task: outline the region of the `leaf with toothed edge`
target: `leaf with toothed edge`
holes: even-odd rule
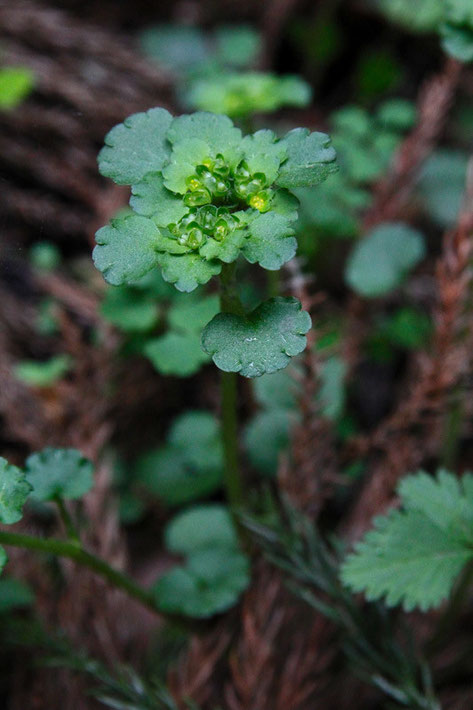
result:
[[[98,157],[99,169],[101,174],[114,180],[117,184],[132,185],[140,181],[148,173],[160,170],[169,157],[170,147],[166,138],[166,133],[173,119],[170,113],[162,108],[153,108],[148,111],[131,115],[122,123],[111,129],[105,138],[105,145],[100,152]]]
[[[297,248],[297,240],[293,237],[294,231],[290,225],[291,217],[269,212],[257,216],[249,225],[250,236],[243,246],[242,252],[249,263],[259,263],[261,267],[270,270],[277,270],[295,255]]]
[[[175,195],[165,187],[162,175],[159,173],[150,173],[140,182],[132,186],[132,195],[130,199],[130,205],[134,211],[141,215],[148,217],[153,217],[153,221],[160,227],[167,227],[169,224],[178,222],[188,211],[188,207],[183,202],[181,198]]]
[[[179,291],[187,292],[191,292],[198,286],[206,283],[214,276],[220,273],[222,267],[222,263],[215,261],[206,261],[201,258],[199,254],[192,253],[180,255],[176,255],[167,253],[159,253],[157,257],[162,270],[163,278],[167,281],[174,284]]]
[[[336,154],[328,135],[318,132],[311,133],[307,128],[296,128],[288,133],[281,141],[287,149],[288,159],[281,167],[276,182],[279,186],[289,188],[317,185],[338,169],[335,163]]]
[[[284,368],[289,363],[290,358],[302,352],[306,346],[306,334],[311,326],[311,319],[308,313],[302,310],[300,302],[294,298],[278,298],[267,300],[245,317],[228,313],[220,313],[206,326],[202,334],[202,347],[213,359],[215,364],[224,371],[237,372],[246,377],[255,377]]]
[[[96,235],[97,245],[93,252],[93,258],[95,265],[102,273],[106,281],[113,285],[120,285],[138,279],[143,276],[158,264],[157,245],[161,236],[158,227],[151,220],[141,216],[130,215],[122,218],[112,220],[110,224],[99,229]]]
[[[31,497],[40,501],[51,501],[58,497],[66,499],[76,499],[81,497],[89,491],[93,484],[93,463],[83,456],[80,451],[72,448],[63,449],[48,447],[41,451],[33,454],[26,459],[25,470],[27,479],[33,489]]]

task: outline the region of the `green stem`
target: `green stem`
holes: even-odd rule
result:
[[[228,503],[233,510],[241,506],[243,499],[243,490],[238,457],[238,428],[237,405],[237,374],[230,372],[221,372],[221,409],[224,456],[224,482]],[[222,312],[243,315],[244,311],[236,291],[235,274],[235,263],[223,266],[220,280],[221,286],[221,292],[220,299]]]
[[[61,497],[57,497],[55,501],[58,507],[59,513],[64,525],[68,539],[77,543],[80,540],[78,531],[66,506],[64,501]]]
[[[267,287],[268,297],[271,298],[277,297],[279,294],[279,286],[280,288],[279,279],[279,271],[268,271],[266,272],[267,276]]]
[[[154,612],[158,612],[153,596],[148,590],[138,585],[126,575],[110,566],[103,560],[84,550],[78,542],[60,540],[52,538],[40,538],[23,534],[0,531],[0,544],[24,548],[68,558],[91,570],[107,581],[116,588],[120,589]]]

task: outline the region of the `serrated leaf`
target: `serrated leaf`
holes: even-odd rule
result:
[[[349,556],[341,570],[342,581],[356,591],[364,591],[368,600],[374,600],[384,596],[387,606],[394,606],[402,602],[405,611],[410,611],[417,607],[424,611],[439,605],[448,595],[457,576],[467,561],[473,557],[473,549],[469,550],[457,536],[442,529],[422,513],[415,511],[393,511],[389,516],[375,520],[375,529],[367,534],[362,542],[355,547],[355,554]]]
[[[305,128],[296,128],[288,133],[280,142],[286,146],[288,159],[281,167],[276,182],[279,186],[289,188],[316,185],[325,180],[328,175],[337,170],[335,163],[336,154],[329,137],[325,134],[318,132],[311,133]]]
[[[100,307],[100,312],[105,319],[122,330],[128,332],[142,332],[147,331],[154,327],[158,321],[159,317],[157,305],[148,295],[146,292],[137,288],[123,287],[111,287],[107,289],[104,300]]]
[[[167,142],[166,135],[173,119],[170,113],[162,108],[153,108],[146,112],[134,114],[125,119],[123,123],[112,128],[105,138],[105,145],[100,152],[98,157],[99,169],[102,175],[111,178],[118,184],[133,185],[142,180],[147,173],[160,171],[169,156],[170,150]]]
[[[164,534],[166,546],[171,553],[188,555],[198,549],[216,547],[227,548],[231,550],[238,548],[238,538],[232,518],[227,508],[220,504],[202,504],[188,509],[175,516],[166,527]]]
[[[174,284],[179,291],[186,292],[191,292],[198,286],[206,283],[214,276],[220,273],[222,266],[220,262],[203,259],[199,254],[191,253],[193,254],[176,255],[165,253],[158,253],[158,260],[162,270],[163,278],[167,281]]]
[[[164,185],[163,176],[159,173],[150,173],[140,182],[132,186],[132,196],[130,200],[130,204],[134,211],[141,215],[148,217],[153,217],[154,222],[161,227],[167,227],[169,224],[178,222],[188,211],[182,200],[167,189]]]
[[[241,553],[218,548],[199,550],[190,555],[186,567],[177,567],[162,576],[155,585],[153,589],[158,607],[162,610],[171,613],[181,614],[197,618],[206,618],[229,609],[236,603],[240,595],[247,587],[250,581],[248,559]]]
[[[293,237],[294,231],[290,225],[290,218],[273,212],[269,212],[260,215],[250,222],[249,227],[250,235],[242,249],[243,254],[249,263],[258,263],[264,268],[270,270],[277,270],[295,255],[297,248],[297,240]]]
[[[202,351],[199,334],[190,332],[169,332],[161,336],[148,340],[144,346],[143,352],[153,364],[157,371],[164,375],[171,375],[179,377],[188,377],[199,371],[202,365],[209,361],[209,356]]]
[[[178,295],[176,299],[168,310],[167,317],[168,323],[171,328],[179,331],[193,333],[200,333],[203,328],[219,311],[219,297],[215,294],[194,299],[188,295]]]
[[[25,468],[26,478],[33,488],[31,497],[39,501],[51,501],[58,497],[66,499],[76,499],[81,497],[89,491],[93,484],[93,464],[76,449],[59,449],[48,447],[39,452],[32,454],[26,461]]]
[[[356,292],[367,298],[376,297],[389,292],[400,285],[411,269],[415,267],[424,256],[425,248],[422,234],[402,223],[385,223],[374,229],[354,247],[347,264],[345,272],[346,281]]]
[[[173,120],[167,134],[168,139],[173,144],[195,138],[205,142],[215,155],[221,153],[226,157],[230,152],[236,159],[235,152],[240,153],[239,148],[242,137],[240,129],[236,128],[228,116],[205,112],[197,112],[192,114],[179,116]]]
[[[435,524],[445,530],[453,530],[460,534],[465,534],[465,538],[473,542],[473,497],[469,497],[473,480],[473,474],[466,474],[460,479],[444,469],[440,469],[435,478],[423,471],[403,478],[398,487],[398,492],[401,497],[406,508],[421,512]]]
[[[160,235],[159,229],[151,220],[141,216],[130,215],[124,218],[112,220],[110,225],[102,227],[96,234],[97,245],[92,253],[95,265],[102,273],[106,281],[113,285],[120,285],[138,279],[143,276],[158,264],[158,255],[156,250]]]
[[[397,488],[404,509],[375,519],[374,527],[355,548],[355,552],[347,558],[342,568],[342,580],[355,591],[365,591],[367,599],[375,599],[385,596],[388,607],[402,602],[406,611],[418,607],[424,610],[440,604],[447,596],[457,576],[466,562],[473,557],[473,475],[467,474],[460,481],[447,471],[440,470],[435,479],[422,471],[403,479]]]
[[[301,303],[296,298],[274,298],[265,302],[245,317],[227,313],[220,313],[207,325],[202,334],[202,345],[205,351],[211,355],[216,365],[224,371],[238,372],[245,377],[256,377],[266,373],[274,372],[285,367],[293,356],[303,351],[306,345],[306,334],[312,325],[309,314],[301,309]]]
[[[17,467],[11,464],[4,458],[0,456],[0,522],[6,524],[13,524],[22,519],[22,509],[29,494],[31,493],[32,487],[26,479],[24,472]],[[0,555],[0,566],[6,562],[6,556]]]

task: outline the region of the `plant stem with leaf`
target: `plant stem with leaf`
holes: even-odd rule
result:
[[[61,540],[53,538],[43,538],[0,530],[0,544],[34,550],[70,559],[91,570],[110,583],[114,587],[122,590],[145,606],[156,612],[158,612],[152,593],[134,582],[131,578],[107,564],[104,560],[84,550],[77,540]]]

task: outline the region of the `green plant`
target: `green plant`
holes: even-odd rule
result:
[[[267,129],[244,137],[227,116],[201,112],[174,118],[165,110],[158,108],[130,117],[108,134],[99,158],[100,171],[119,184],[130,184],[132,214],[116,220],[97,232],[94,262],[109,283],[117,285],[137,280],[159,266],[164,279],[183,292],[190,292],[219,274],[221,287],[221,311],[202,330],[202,347],[224,372],[254,377],[281,369],[305,347],[310,318],[295,298],[272,298],[247,314],[238,297],[235,285],[235,265],[239,256],[268,270],[277,270],[295,254],[297,245],[292,224],[297,218],[298,201],[289,190],[304,185],[317,185],[335,170],[335,153],[326,134],[296,128],[281,139]],[[230,502],[233,506],[242,500],[237,460],[236,382],[233,375],[226,374],[222,381],[222,416],[225,457],[225,482]]]
[[[253,72],[241,72],[212,75],[197,79],[193,82],[185,95],[186,102],[191,108],[204,111],[221,112],[235,118],[241,118],[257,112],[272,112],[284,106],[305,107],[311,100],[311,91],[309,85],[303,80],[296,76],[277,76],[269,73]]]
[[[473,476],[467,473],[459,480],[451,473],[441,469],[434,478],[423,471],[404,478],[397,488],[403,509],[391,511],[388,515],[374,519],[375,528],[355,547],[355,552],[347,558],[341,570],[342,580],[355,591],[364,591],[368,600],[384,597],[388,607],[401,603],[407,612],[417,607],[424,611],[441,603],[449,594],[460,572],[473,557]]]

